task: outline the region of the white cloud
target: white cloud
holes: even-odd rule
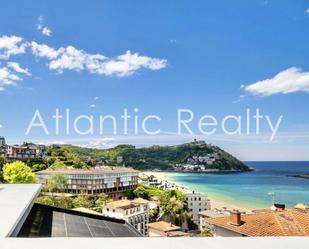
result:
[[[88,107],[93,108],[97,107],[96,106],[95,104],[92,104]]]
[[[27,46],[27,43],[23,43],[23,38],[16,36],[1,36],[0,39],[0,59],[9,59],[11,55],[14,55],[26,53],[25,52]]]
[[[50,60],[54,59],[58,57],[61,52],[62,54],[63,48],[56,50],[54,48],[50,47],[47,45],[43,44],[39,44],[33,41],[32,43],[31,41],[31,46],[32,52],[35,56],[40,57],[46,58]]]
[[[46,36],[51,36],[52,31],[51,30],[49,27],[45,26],[44,26],[43,22],[44,24],[44,19],[42,15],[38,17],[37,25],[37,29],[40,31],[41,31],[42,34]]]
[[[96,68],[91,68],[91,73],[96,73],[102,75],[115,75],[119,77],[127,76],[131,75],[136,71],[142,68],[153,70],[159,70],[166,67],[167,61],[163,59],[153,58],[145,56],[141,56],[137,53],[132,54],[131,51],[127,51],[125,54],[121,55],[114,59],[109,59],[105,62],[98,64]]]
[[[309,14],[309,8],[307,8],[305,12],[307,14]]]
[[[86,147],[95,148],[111,148],[115,146],[114,142],[114,138],[110,137],[102,137],[104,138],[99,138],[89,141],[89,144],[86,145]]]
[[[31,46],[33,54],[39,57],[47,58],[50,62],[48,64],[49,69],[61,73],[65,70],[70,70],[77,71],[88,70],[90,73],[109,76],[113,75],[121,77],[132,75],[133,73],[142,68],[153,70],[159,70],[166,67],[167,61],[163,59],[153,58],[145,56],[141,56],[137,53],[132,54],[129,50],[126,53],[115,58],[109,58],[101,54],[90,54],[82,50],[77,49],[73,46],[61,47],[59,49],[55,49],[44,44],[39,44],[32,41]]]
[[[47,45],[38,43],[35,41],[28,42],[24,41],[22,37],[14,36],[2,36],[0,39],[0,65],[2,60],[7,60],[13,55],[21,54],[30,51],[35,57],[46,59],[48,68],[58,73],[62,73],[66,70],[79,71],[87,71],[93,74],[108,76],[113,76],[122,77],[131,75],[140,69],[157,70],[164,69],[167,65],[167,61],[163,59],[139,55],[138,53],[133,53],[129,50],[125,53],[116,57],[107,57],[101,53],[91,54],[83,50],[75,48],[74,46],[61,47],[57,49]],[[6,67],[1,68],[2,72],[1,86],[1,90],[4,90],[5,86],[9,84],[8,81],[12,83],[22,79],[13,73],[8,69],[11,69],[20,74],[31,75],[27,68],[23,68],[16,62],[8,62]],[[38,29],[43,29],[42,22],[41,23],[42,17],[39,17]],[[9,77],[18,77],[14,80]]]
[[[99,97],[94,97],[94,100],[99,100]]]
[[[7,64],[8,68],[10,68],[19,73],[20,73],[30,76],[31,74],[27,68],[24,68],[20,67],[19,63],[15,62],[8,62]]]
[[[47,27],[44,27],[42,30],[42,34],[47,36],[51,36],[52,31]]]
[[[12,85],[16,85],[16,82],[22,80],[22,79],[15,74],[10,71],[7,67],[3,67],[1,68],[0,69],[0,91],[3,91],[7,86]]]
[[[259,81],[248,85],[243,87],[245,91],[255,95],[266,96],[277,94],[285,94],[297,92],[304,92],[309,93],[309,72],[303,72],[300,68],[292,67],[280,72],[272,78]]]

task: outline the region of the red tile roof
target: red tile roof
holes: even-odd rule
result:
[[[241,215],[242,224],[238,226],[230,224],[230,217],[223,217],[211,218],[207,219],[208,223],[248,236],[309,236],[309,209],[299,209],[295,208],[290,210],[278,211],[264,210],[256,213],[248,214]]]

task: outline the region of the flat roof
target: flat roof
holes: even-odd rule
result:
[[[41,184],[0,184],[0,206],[1,210],[0,215],[0,223],[1,221],[0,230],[0,238],[3,237],[11,236],[26,217],[30,210],[32,206],[35,199],[39,193],[41,188]]]
[[[180,227],[164,221],[159,221],[157,222],[149,223],[148,227],[151,228],[161,231],[166,232],[175,231],[180,230]]]
[[[44,170],[36,172],[36,174],[40,175],[41,174],[51,174],[55,173],[66,174],[103,174],[122,173],[139,173],[139,171],[133,169],[133,168],[122,167],[114,166],[116,167],[102,166],[100,167],[92,167],[88,169],[69,169],[65,168],[61,169],[51,169],[51,168]]]
[[[142,237],[142,235],[134,228],[123,220],[87,213],[80,212],[75,210],[62,209],[35,203],[30,213],[22,227],[17,237],[41,237],[39,238],[46,237]]]

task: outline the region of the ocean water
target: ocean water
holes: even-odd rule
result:
[[[246,162],[246,164],[254,168],[255,172],[237,173],[213,173],[209,174],[201,173],[172,173],[170,176],[171,180],[180,184],[186,186],[195,191],[208,193],[209,197],[229,203],[249,208],[258,208],[269,207],[272,203],[272,198],[275,198],[275,202],[286,204],[287,207],[292,207],[297,203],[302,202],[309,205],[309,179],[292,177],[290,175],[309,174],[309,162]]]

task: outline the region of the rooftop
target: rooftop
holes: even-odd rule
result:
[[[180,227],[164,221],[159,221],[157,222],[149,223],[148,227],[151,228],[161,231],[166,232],[168,232],[180,230]]]
[[[128,209],[133,208],[138,206],[140,204],[144,204],[148,203],[148,201],[141,198],[135,198],[137,199],[131,200],[126,199],[110,202],[105,205],[106,208],[117,209],[115,208]]]
[[[0,215],[0,219],[1,223],[0,228],[0,237],[6,237],[13,236],[21,225],[23,221],[29,213],[35,199],[39,193],[41,188],[41,184],[0,184],[0,206],[1,210]]]
[[[230,223],[230,216],[225,217],[209,218],[208,222],[217,226],[248,236],[309,236],[309,209],[307,208],[305,209],[295,208],[293,209],[287,209],[280,211],[263,210],[252,214],[247,214],[241,215],[241,219],[242,223],[239,225],[234,225]]]
[[[89,213],[80,212],[75,210],[62,209],[38,204],[35,204],[17,236],[18,237],[143,237],[140,233],[124,221],[122,220],[106,217]]]
[[[87,169],[70,169],[66,168],[60,169],[51,169],[51,168],[44,170],[36,172],[36,174],[40,175],[41,174],[51,174],[55,173],[66,174],[90,174],[88,175],[95,174],[102,174],[121,173],[136,173],[140,172],[131,168],[123,167],[115,167],[103,166],[99,167],[97,166]]]
[[[228,215],[227,211],[220,211],[210,210],[207,210],[203,211],[199,212],[199,213],[201,216],[209,218],[224,217],[228,216]]]

